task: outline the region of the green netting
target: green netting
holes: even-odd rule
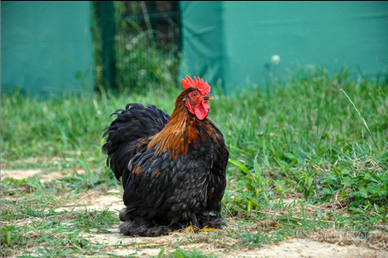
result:
[[[388,2],[252,2],[237,1],[209,2],[190,2],[182,1],[180,5],[182,21],[182,35],[183,47],[179,78],[188,74],[201,76],[208,81],[214,83],[221,80],[226,88],[230,88],[236,85],[262,84],[268,76],[286,77],[292,71],[297,69],[325,65],[329,72],[338,72],[342,67],[346,66],[350,73],[356,76],[361,74],[367,78],[383,73],[387,73],[388,61]],[[271,59],[276,55],[280,57],[280,61],[277,65]]]
[[[101,87],[116,89],[120,92],[125,89],[131,92],[143,93],[156,87],[170,87],[175,84],[179,65],[179,43],[180,39],[178,3],[171,1],[130,1],[100,2],[93,2],[93,29],[96,71],[95,76],[97,89]],[[106,56],[111,50],[114,54],[112,62],[108,62]],[[107,9],[107,5],[112,9],[110,13]]]
[[[1,6],[1,92],[8,92],[17,87],[28,94],[44,96],[66,92],[85,92],[93,90],[93,64],[92,43],[90,29],[91,18],[90,11],[90,2],[20,2],[2,1]]]

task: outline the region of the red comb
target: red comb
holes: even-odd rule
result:
[[[185,89],[192,88],[196,88],[202,93],[200,94],[206,95],[210,93],[211,89],[211,88],[206,81],[205,83],[204,80],[194,76],[194,80],[188,76],[186,76],[186,78],[181,80],[182,86]]]

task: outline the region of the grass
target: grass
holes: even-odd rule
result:
[[[250,93],[237,93],[226,96],[218,93],[217,100],[211,103],[210,117],[223,132],[230,152],[230,160],[227,171],[228,185],[223,201],[224,214],[233,225],[221,233],[208,234],[211,241],[228,238],[232,244],[225,246],[226,250],[261,247],[269,243],[281,241],[290,236],[304,237],[314,232],[333,228],[340,231],[362,232],[366,234],[374,230],[384,230],[388,217],[388,82],[353,81],[344,70],[333,76],[329,76],[322,70],[318,69],[313,72],[308,72],[281,85],[270,85],[270,90],[261,90],[254,88]],[[55,257],[66,255],[112,255],[104,249],[104,245],[88,241],[81,232],[105,232],[118,223],[117,214],[107,210],[91,213],[86,210],[54,211],[68,201],[76,202],[87,191],[94,190],[103,194],[110,189],[120,189],[120,185],[105,165],[105,157],[101,152],[103,128],[107,127],[112,120],[109,116],[112,112],[130,102],[153,103],[170,114],[173,108],[174,99],[181,90],[167,87],[145,94],[95,95],[81,96],[75,95],[65,96],[61,99],[33,99],[16,92],[1,95],[1,154],[2,170],[39,168],[45,171],[58,171],[65,175],[61,179],[43,182],[37,177],[19,180],[8,178],[2,179],[1,255],[10,255],[22,249],[25,256],[37,251],[44,256]],[[189,251],[177,247],[174,252],[160,251],[159,256],[182,257],[204,257],[210,255],[197,250]],[[187,238],[187,242],[200,241]]]

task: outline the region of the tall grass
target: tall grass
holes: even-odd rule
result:
[[[306,73],[304,79],[291,81],[281,87],[273,86],[271,91],[266,92],[256,89],[248,93],[236,94],[229,96],[219,95],[217,100],[211,103],[210,118],[218,124],[225,136],[233,160],[243,160],[248,169],[252,169],[256,156],[261,168],[275,178],[284,177],[289,178],[296,174],[304,172],[312,175],[336,167],[342,160],[353,159],[358,160],[369,155],[383,155],[387,152],[388,118],[388,88],[386,83],[356,82],[341,74],[329,78],[321,69],[313,73]],[[76,95],[65,96],[61,99],[42,100],[28,97],[15,92],[1,95],[1,139],[2,147],[1,156],[3,165],[11,167],[15,160],[31,157],[87,157],[93,159],[102,166],[104,157],[100,151],[102,131],[113,120],[109,115],[118,108],[122,108],[129,102],[139,102],[145,104],[154,104],[168,113],[172,111],[175,97],[179,94],[180,89],[166,87],[155,91],[151,91],[144,95],[124,93],[118,95],[98,94],[84,96]],[[362,119],[350,101],[340,90],[345,90],[362,115],[370,130],[369,134]],[[235,170],[231,164],[228,171]],[[378,147],[373,144],[372,135]],[[382,165],[380,161],[376,164]]]

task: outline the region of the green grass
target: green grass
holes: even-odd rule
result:
[[[315,72],[303,73],[303,78],[293,79],[282,85],[270,85],[269,90],[262,90],[254,88],[251,92],[216,96],[217,100],[211,103],[210,117],[223,132],[230,152],[230,160],[227,171],[228,185],[223,201],[224,215],[240,229],[226,228],[226,236],[238,241],[228,249],[260,247],[268,243],[280,241],[289,236],[304,236],[311,232],[333,227],[338,230],[367,232],[388,224],[388,83],[360,81],[350,79],[345,70],[334,76],[329,76],[318,68]],[[117,214],[107,211],[91,214],[87,212],[54,212],[55,208],[69,200],[75,200],[83,193],[91,189],[99,191],[121,187],[112,174],[105,166],[105,157],[101,152],[103,130],[112,120],[109,114],[131,102],[140,102],[144,104],[154,104],[168,113],[172,111],[175,98],[181,90],[167,87],[144,94],[96,95],[80,96],[72,95],[50,100],[29,98],[17,92],[1,95],[1,153],[2,169],[17,169],[40,168],[46,171],[67,171],[68,176],[55,181],[42,182],[36,177],[21,180],[2,179],[1,195],[12,198],[2,201],[2,222],[30,219],[37,222],[22,226],[5,223],[1,229],[2,256],[33,245],[41,245],[39,252],[47,256],[99,254],[102,247],[86,240],[78,233],[93,230],[104,230],[117,224]],[[158,256],[167,255],[174,257],[204,257],[204,253],[196,251],[188,252],[178,248],[173,254],[162,251]],[[265,221],[276,221],[276,226],[249,230],[252,225]],[[341,209],[325,208],[329,203],[341,205]],[[225,236],[214,232],[210,237],[216,240]],[[285,201],[290,198],[296,200],[288,206]],[[82,175],[76,172],[80,168],[87,172]],[[60,200],[54,196],[64,196]],[[40,159],[35,162],[31,157]]]

